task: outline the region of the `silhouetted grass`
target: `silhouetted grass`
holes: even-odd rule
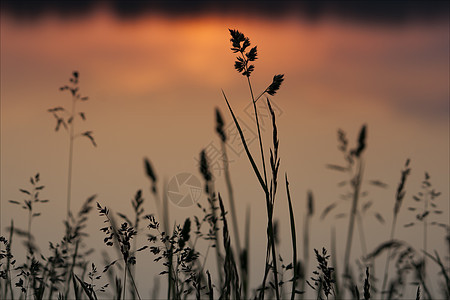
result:
[[[74,140],[79,137],[85,137],[89,139],[95,147],[97,146],[92,131],[76,132],[75,127],[76,121],[79,117],[82,121],[86,121],[86,114],[81,111],[77,112],[77,104],[79,101],[86,102],[89,98],[81,95],[79,85],[79,71],[73,71],[72,76],[69,80],[69,84],[59,87],[60,91],[69,91],[72,97],[70,109],[67,109],[62,106],[55,107],[47,110],[55,117],[57,123],[56,124],[55,131],[57,131],[61,128],[61,124],[68,132],[69,136],[69,147],[67,187],[67,203],[66,222],[69,219],[71,211],[72,181],[73,158],[74,152]]]
[[[240,238],[241,225],[237,215],[239,208],[235,199],[226,149],[227,138],[224,127],[224,117],[216,110],[216,130],[221,142],[228,202],[223,201],[221,192],[217,190],[205,150],[200,153],[200,173],[204,180],[207,203],[197,203],[200,215],[189,216],[182,223],[170,222],[166,186],[164,182],[160,194],[159,183],[154,168],[148,159],[144,159],[145,174],[150,179],[150,191],[156,203],[156,211],[147,214],[144,209],[144,196],[142,190],[137,191],[131,201],[134,216],[130,218],[123,212],[116,213],[123,222],[119,226],[110,210],[97,202],[97,210],[106,223],[100,230],[105,234],[103,241],[106,246],[115,249],[118,259],[111,259],[107,252],[102,252],[104,262],[94,263],[91,257],[92,249],[86,246],[88,216],[94,207],[95,194],[86,200],[77,215],[71,212],[71,185],[74,138],[85,135],[96,146],[91,131],[76,134],[74,130],[75,116],[85,120],[85,113],[75,111],[75,102],[88,100],[79,94],[78,72],[73,72],[70,85],[60,88],[72,93],[72,109],[68,111],[61,107],[50,109],[57,121],[56,130],[63,126],[69,131],[69,156],[67,206],[64,236],[57,242],[49,242],[50,255],[43,255],[32,235],[32,220],[39,216],[35,205],[49,201],[39,198],[43,187],[38,173],[30,179],[31,189],[19,189],[26,199],[22,201],[10,200],[11,204],[18,205],[27,211],[27,229],[22,231],[12,219],[8,237],[0,236],[0,298],[5,299],[94,299],[102,298],[135,299],[147,298],[134,281],[139,280],[148,286],[153,282],[152,298],[182,299],[191,298],[201,299],[302,298],[314,291],[317,299],[340,299],[346,297],[345,290],[355,299],[403,299],[406,287],[413,285],[417,299],[450,298],[450,271],[446,259],[435,250],[432,255],[427,241],[431,226],[443,228],[450,232],[448,224],[430,220],[430,214],[442,214],[435,200],[441,194],[433,188],[428,172],[422,184],[422,190],[412,198],[422,206],[408,208],[416,213],[416,221],[405,225],[410,228],[421,222],[423,226],[423,248],[417,250],[409,243],[395,237],[397,219],[406,194],[406,178],[410,174],[409,159],[405,165],[395,194],[394,211],[389,238],[369,251],[362,218],[372,205],[371,201],[362,202],[366,194],[361,187],[365,176],[363,155],[367,144],[367,125],[362,126],[354,148],[350,148],[346,135],[342,130],[338,131],[339,148],[344,157],[345,165],[328,165],[328,168],[347,173],[350,178],[339,185],[350,188],[346,196],[351,202],[348,218],[347,234],[342,264],[343,274],[338,273],[339,254],[335,230],[332,225],[331,254],[324,248],[320,251],[310,248],[310,237],[315,236],[313,219],[315,202],[312,192],[308,192],[305,210],[295,212],[297,205],[295,194],[291,199],[290,183],[286,173],[285,182],[292,260],[283,259],[278,248],[280,239],[277,233],[281,231],[275,218],[275,205],[278,188],[278,175],[280,163],[278,126],[271,100],[265,99],[272,122],[271,145],[265,149],[256,103],[264,96],[274,96],[284,80],[284,75],[275,75],[269,85],[255,98],[250,78],[255,69],[254,62],[258,58],[257,47],[252,47],[249,38],[237,30],[230,30],[232,51],[237,54],[235,69],[247,79],[258,135],[258,154],[254,154],[247,143],[240,123],[224,91],[222,93],[250,164],[264,195],[264,199],[255,196],[255,201],[260,200],[266,202],[266,247],[250,249],[250,239],[254,230],[250,231],[250,208],[246,213],[243,245]],[[167,289],[160,292],[159,281],[136,277],[137,252],[151,257],[162,269],[159,275],[167,277]],[[250,257],[256,253],[265,251],[264,274],[251,274]],[[425,269],[427,259],[437,269],[441,291],[432,291]],[[377,289],[377,280],[374,269],[375,261],[387,252],[381,289]],[[352,257],[353,235],[359,229],[362,257]],[[16,262],[17,239],[23,239],[26,252],[25,262]],[[314,251],[317,268],[308,275],[309,254]],[[331,201],[321,213],[321,221],[339,204]],[[250,275],[262,278],[261,285],[250,287]],[[216,269],[207,263],[210,250],[214,252]],[[370,180],[369,184],[385,188],[386,184],[378,180]],[[384,216],[375,212],[376,219],[384,223]],[[298,248],[303,248],[303,262],[298,257]],[[359,269],[361,276],[356,280],[353,269]],[[297,232],[303,232],[303,239],[297,239]],[[198,245],[201,240],[208,246]]]

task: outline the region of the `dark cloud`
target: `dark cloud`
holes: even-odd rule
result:
[[[236,14],[257,15],[277,18],[293,13],[304,19],[311,21],[316,21],[328,16],[332,16],[342,19],[354,21],[384,23],[390,23],[394,24],[413,19],[430,20],[449,17],[449,5],[447,1],[255,1],[205,0],[175,1],[171,0],[157,1],[118,0],[104,1],[72,0],[68,1],[54,0],[41,1],[33,0],[2,0],[2,9],[8,13],[20,18],[36,18],[47,12],[55,12],[63,16],[81,16],[102,5],[113,11],[118,17],[129,18],[134,18],[148,12],[172,15],[194,15],[206,13],[215,13],[229,15]]]

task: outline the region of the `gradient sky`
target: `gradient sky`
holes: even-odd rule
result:
[[[343,189],[335,186],[344,176],[324,168],[326,164],[344,162],[337,149],[336,131],[340,128],[347,132],[351,143],[355,143],[362,124],[367,124],[366,180],[379,179],[389,184],[389,189],[382,190],[366,185],[370,199],[374,200],[373,212],[380,211],[390,225],[396,188],[405,159],[411,158],[412,173],[408,183],[405,207],[412,203],[412,195],[419,191],[425,170],[430,173],[435,188],[443,193],[438,202],[444,213],[437,220],[448,223],[449,215],[449,15],[431,11],[431,17],[422,16],[417,10],[405,10],[401,20],[357,13],[349,17],[333,7],[319,9],[320,17],[311,18],[311,14],[282,11],[274,17],[262,9],[253,13],[222,11],[216,8],[198,13],[160,9],[122,16],[113,8],[100,5],[83,9],[74,14],[61,14],[61,10],[44,7],[37,15],[2,10],[1,21],[1,219],[2,235],[11,218],[17,219],[16,226],[25,228],[24,211],[6,202],[11,199],[23,200],[18,189],[27,187],[29,177],[39,171],[46,188],[42,193],[51,203],[42,205],[43,216],[34,220],[38,238],[56,241],[62,233],[61,223],[64,218],[68,142],[66,133],[54,131],[55,120],[46,110],[52,107],[70,105],[70,96],[57,89],[67,83],[72,70],[79,70],[81,93],[91,99],[78,107],[86,113],[87,120],[79,130],[93,130],[99,147],[93,148],[88,140],[78,139],[75,144],[73,195],[75,210],[89,195],[98,194],[98,201],[116,211],[131,213],[129,202],[137,189],[143,189],[148,212],[155,210],[143,169],[143,156],[151,160],[160,179],[168,180],[180,172],[189,172],[199,177],[196,160],[201,149],[220,143],[214,131],[214,108],[219,106],[227,122],[232,121],[221,93],[222,88],[242,121],[253,130],[255,125],[248,113],[249,93],[245,78],[234,70],[234,56],[230,50],[228,27],[245,32],[260,53],[251,79],[256,91],[263,90],[271,81],[273,75],[283,73],[286,79],[277,95],[271,98],[278,109],[277,122],[280,139],[281,175],[288,171],[295,210],[300,221],[303,217],[307,189],[314,192],[318,212],[338,198]],[[238,217],[243,227],[246,205],[252,206],[252,228],[264,228],[263,195],[244,155],[232,154],[230,164],[235,191],[240,207]],[[336,224],[339,235],[345,236],[346,221],[329,218],[326,224],[316,216],[314,248],[329,244],[330,224]],[[365,223],[367,232],[383,232],[370,242],[369,249],[388,238],[388,225],[381,225],[369,215]],[[288,230],[285,190],[280,188],[276,213],[283,229]],[[183,209],[171,206],[171,221],[181,222],[184,218],[201,212],[194,208]],[[412,230],[399,228],[398,234],[416,246],[420,245]],[[264,254],[260,252],[251,257],[255,275],[261,272],[259,266]],[[261,230],[252,232],[253,250],[263,240],[265,233]],[[90,224],[95,238],[102,221],[93,213]],[[444,231],[434,236],[430,247],[441,249]],[[405,224],[415,216],[404,209],[400,223]],[[283,251],[289,256],[289,237],[282,234]],[[270,128],[267,123],[264,132],[266,147],[271,143]],[[216,173],[218,190],[225,191],[222,174]],[[339,212],[348,211],[349,203],[339,203]],[[257,154],[255,142],[250,149]],[[46,243],[39,245],[46,252]]]

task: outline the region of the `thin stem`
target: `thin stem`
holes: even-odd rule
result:
[[[333,264],[335,269],[335,272],[333,272],[333,276],[335,288],[334,290],[335,296],[336,299],[340,299],[340,292],[338,279],[337,272],[338,265],[337,264],[337,259],[336,234],[336,230],[334,226],[331,229],[331,246],[332,256],[331,254]]]
[[[358,169],[352,181],[352,185],[354,190],[353,194],[353,198],[348,229],[346,247],[344,261],[344,274],[349,276],[350,272],[349,261],[350,257],[352,242],[354,227],[357,210],[362,176],[362,162],[359,158],[358,163]]]
[[[309,230],[310,216],[307,214],[305,218],[304,224],[303,239],[303,252],[304,262],[303,264],[304,274],[308,274],[309,251]],[[303,279],[301,283],[301,290],[303,291],[305,290],[306,276],[303,276]],[[304,294],[300,294],[300,299],[304,299]]]
[[[267,92],[267,88],[257,96],[254,101],[255,103]]]
[[[384,294],[383,293],[386,287],[386,285],[388,281],[388,272],[390,260],[391,252],[391,248],[388,249],[387,256],[385,266],[384,274],[383,278],[382,289],[381,288],[382,298],[383,298]],[[393,222],[392,223],[390,236],[390,240],[393,240],[396,226],[397,218],[397,214],[394,214]]]
[[[175,271],[175,288],[176,294],[175,294],[177,299],[181,298],[180,297],[179,292],[179,288],[178,284],[179,280],[179,274],[180,256],[180,252],[178,252],[176,257],[177,261]]]
[[[32,213],[32,207],[30,207],[28,217],[28,233],[27,237],[28,245],[29,254],[31,255],[32,254],[31,239],[31,231]],[[32,203],[29,204],[32,205]]]
[[[424,252],[423,257],[423,263],[422,272],[423,278],[426,278],[426,274],[425,276],[426,270],[426,258],[427,258],[425,254],[427,251],[427,225],[426,216],[423,220],[423,248]],[[428,197],[429,193],[427,192],[425,195],[424,212],[425,214],[428,210]]]
[[[135,221],[134,225],[136,232],[135,239],[134,237],[133,244],[133,251],[136,252],[137,248],[137,240],[139,229],[139,216],[137,210],[135,213]],[[132,278],[135,276],[136,270],[137,265],[130,265],[129,268],[130,277]],[[131,289],[132,295],[134,299],[134,294],[133,289]],[[134,284],[134,280],[132,280],[132,284]],[[137,288],[134,289],[137,291]]]
[[[319,286],[317,292],[317,296],[316,300],[321,300],[322,298],[321,299],[322,287],[322,280],[319,280]]]
[[[126,299],[126,284],[127,272],[128,266],[127,262],[125,262],[124,271],[124,275],[123,290],[123,298],[121,299]]]
[[[225,180],[227,187],[229,197],[231,212],[232,217],[233,227],[236,243],[236,248],[238,255],[239,258],[241,254],[241,248],[239,234],[237,218],[236,210],[235,206],[233,190],[232,188],[229,167],[228,158],[226,150],[225,142],[223,141],[222,140],[221,145],[224,159],[224,166]],[[241,268],[241,276],[243,275],[242,272],[242,265]]]
[[[54,283],[51,279],[50,281],[51,283],[50,282],[49,292],[49,296],[48,294],[49,299],[52,299]],[[50,270],[49,276],[51,276],[50,274],[53,274],[55,269],[55,262],[52,262],[51,266],[51,270]],[[57,250],[55,248],[54,252],[54,256],[57,257],[56,252],[57,254]]]
[[[251,83],[249,75],[247,76],[247,80],[251,95],[252,101],[253,106],[255,114],[255,118],[257,125],[258,137],[263,168],[264,174],[264,181],[266,188],[266,201],[268,217],[268,243],[267,245],[268,249],[271,245],[272,251],[272,258],[274,273],[275,284],[276,294],[277,299],[279,299],[278,280],[277,272],[276,251],[273,236],[273,225],[272,220],[273,208],[273,204],[271,204],[270,197],[271,196],[267,189],[267,173],[265,165],[265,159],[262,140],[258,114],[255,100]],[[263,282],[263,293],[265,288],[265,279]],[[246,60],[242,52],[241,54],[245,62]],[[269,266],[266,264],[266,268]]]
[[[31,274],[32,256],[31,237],[31,228],[32,208],[32,200],[30,200],[30,204],[28,216],[28,226],[27,239],[28,247],[27,262],[28,268],[30,271]],[[29,276],[27,276],[26,290],[25,295],[25,299],[27,299],[28,289],[30,282]]]
[[[273,204],[268,203],[269,216],[268,225],[268,249],[270,244],[272,252],[272,256],[273,268],[275,290],[276,292],[276,296],[278,300],[280,299],[278,286],[277,261],[276,257],[276,252],[274,238],[273,223],[272,219],[273,213]],[[266,264],[266,269],[268,266],[268,264]],[[263,285],[263,292],[265,287]]]
[[[78,250],[80,241],[78,238],[76,241],[74,253],[72,257],[72,262],[70,266],[70,269],[67,276],[66,287],[65,298],[68,299],[68,297],[70,290],[70,282],[71,278],[73,275],[73,271],[76,264],[76,259],[78,255]]]
[[[251,207],[247,206],[246,214],[245,229],[245,233],[244,237],[245,241],[245,248],[246,254],[244,264],[245,262],[245,266],[241,266],[245,271],[245,275],[243,279],[244,299],[248,299],[247,295],[248,291],[248,283],[249,279],[250,271],[248,267],[249,265],[248,261],[249,257],[250,243],[250,208]]]
[[[267,266],[269,265],[270,249],[269,245],[267,245],[266,250],[266,251],[265,270],[263,280],[262,286],[259,298],[262,299],[264,298],[265,288],[265,286],[268,274],[269,274],[270,268]]]
[[[212,182],[208,185],[208,201],[210,205],[212,219],[213,221],[213,227],[215,243],[217,270],[220,282],[220,286],[222,289],[223,285],[223,278],[221,270],[222,268],[222,264],[223,260],[222,259],[219,238],[217,223],[218,219],[217,215],[216,210],[217,207],[214,205],[215,197],[214,186]]]
[[[69,223],[70,211],[71,203],[71,199],[72,177],[73,154],[73,152],[74,132],[75,114],[75,106],[76,100],[75,96],[73,96],[72,101],[72,109],[70,118],[71,118],[70,128],[69,145],[69,150],[68,169],[68,173],[67,194],[67,212],[66,219],[68,225]]]
[[[44,265],[42,279],[40,282],[37,295],[35,295],[35,299],[43,299],[44,291],[45,287],[47,286],[46,282],[48,277],[50,276],[50,272],[48,270],[49,261],[48,260],[45,266]],[[51,297],[48,298],[51,299]],[[53,271],[53,268],[52,269]]]
[[[7,299],[8,285],[11,295],[11,299],[14,299],[14,297],[12,285],[11,273],[10,269],[11,265],[11,253],[12,241],[14,229],[14,224],[12,219],[11,222],[9,240],[9,246],[7,250],[7,265],[6,270],[7,278],[7,282],[5,285],[4,295],[4,299]]]
[[[265,159],[261,134],[259,122],[259,119],[256,104],[254,97],[252,87],[249,76],[247,79],[251,95],[252,99],[252,103],[254,108],[255,116],[255,118],[257,125],[258,136],[260,149],[262,162],[264,174],[264,180],[266,187],[267,185],[267,177],[265,165]]]
[[[229,167],[228,155],[227,155],[225,142],[221,140],[221,144],[223,155],[224,166],[225,180],[228,192],[230,204],[232,221],[233,225],[233,231],[235,236],[237,257],[238,262],[240,270],[240,275],[242,279],[243,285],[244,295],[244,299],[247,295],[247,279],[248,273],[244,264],[243,266],[244,261],[241,260],[242,254],[242,250],[240,242],[239,231],[237,216],[235,205],[234,196],[231,182],[231,178],[230,174]]]
[[[286,173],[285,176],[286,189],[288,201],[290,217],[291,232],[293,256],[292,262],[293,266],[293,278],[291,290],[291,300],[295,300],[295,291],[297,280],[298,271],[297,268],[297,243],[295,225],[294,212],[293,208],[289,189],[289,185]]]
[[[130,276],[131,282],[137,295],[139,300],[141,300],[141,298],[138,290],[136,285],[132,274],[131,273],[129,266],[128,267],[128,271],[130,274]]]
[[[361,247],[363,256],[365,257],[367,253],[367,246],[365,237],[363,224],[362,220],[361,215],[358,211],[356,215],[356,216],[358,224],[358,229],[360,240]]]

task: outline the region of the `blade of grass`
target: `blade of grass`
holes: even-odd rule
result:
[[[257,166],[249,150],[243,134],[242,130],[236,117],[223,90],[222,89],[222,93],[224,97],[231,114],[235,124],[238,130],[240,137],[246,153],[249,159],[253,169],[256,175],[261,186],[266,194],[270,193],[269,192],[267,186],[267,185],[261,176],[261,175]]]
[[[209,293],[208,291],[209,299],[212,300],[214,299],[214,291],[212,285],[211,276],[208,270],[205,272],[207,273],[208,281],[208,287]]]
[[[89,288],[77,275],[73,274],[72,273],[72,277],[74,288],[75,290],[76,286],[76,281],[78,281],[83,289],[86,295],[87,297],[88,295],[89,300],[97,300],[97,295],[96,297],[95,291],[89,289]]]
[[[223,162],[226,186],[227,188],[230,206],[231,211],[231,215],[236,244],[236,251],[238,259],[241,256],[242,250],[240,242],[239,231],[237,216],[235,205],[233,189],[232,188],[228,157],[226,149],[226,140],[227,138],[223,129],[224,123],[220,111],[216,108],[216,129],[221,139],[221,148],[223,156]],[[241,278],[244,277],[244,270],[242,266],[242,262],[239,261],[240,271]]]
[[[437,264],[438,264],[441,270],[441,272],[444,277],[446,283],[447,289],[447,295],[450,295],[450,281],[448,272],[446,268],[442,262],[437,251],[435,249],[435,257],[430,254],[429,253],[424,251],[424,254],[430,258]]]
[[[304,262],[303,264],[304,272],[302,273],[307,274],[308,272],[309,256],[309,244],[310,224],[314,211],[314,199],[312,191],[308,191],[307,196],[307,212],[305,216],[304,222],[303,237],[303,260]],[[301,291],[305,291],[306,276],[303,276],[303,279],[300,287]],[[304,295],[305,294],[301,294],[300,298],[303,299]]]
[[[277,281],[276,256],[274,240],[273,228],[272,219],[272,209],[270,201],[270,194],[267,185],[263,179],[249,150],[243,134],[242,130],[223,90],[222,89],[222,93],[226,101],[228,107],[232,116],[239,133],[246,153],[248,157],[254,171],[265,193],[266,198],[266,202],[268,217],[268,240],[267,247],[272,248],[272,252],[274,267],[274,275],[276,283]],[[265,281],[267,277],[268,256],[266,254],[266,270],[261,291],[264,293],[265,287]],[[277,299],[279,299],[278,284],[275,285]]]
[[[293,277],[291,295],[291,300],[294,300],[295,296],[295,291],[297,279],[296,277],[298,273],[297,266],[297,243],[296,239],[295,222],[294,215],[291,198],[290,194],[289,185],[287,174],[285,174],[285,179],[287,196],[289,207],[289,213],[291,229],[292,248],[293,254]]]
[[[223,294],[220,296],[226,299],[230,298],[231,292],[233,286],[235,293],[235,298],[240,300],[239,283],[239,279],[236,264],[231,247],[228,226],[226,216],[226,212],[224,206],[220,193],[218,195],[219,203],[223,225],[223,241],[225,252],[224,270],[225,278],[223,289]]]
[[[248,255],[250,252],[250,206],[247,206],[246,214],[245,231],[245,248],[241,254],[241,267],[243,271],[244,276],[242,276],[243,287],[244,293],[244,299],[248,299],[248,287],[250,271],[249,268],[249,259]]]

